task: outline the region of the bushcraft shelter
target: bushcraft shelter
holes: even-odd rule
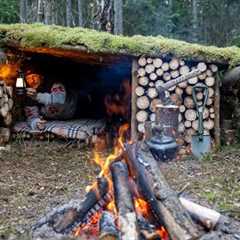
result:
[[[81,28],[71,28],[38,24],[16,24],[12,25],[0,25],[0,39],[1,47],[6,56],[5,60],[0,63],[0,79],[14,88],[19,68],[23,71],[24,75],[37,73],[42,76],[43,86],[48,87],[51,82],[62,80],[71,88],[78,89],[84,101],[79,103],[79,108],[77,119],[87,119],[91,126],[91,120],[101,120],[122,114],[122,121],[129,121],[131,128],[131,137],[136,140],[145,130],[144,126],[147,121],[155,121],[156,116],[155,112],[158,99],[157,86],[187,73],[197,68],[201,68],[202,73],[198,76],[171,88],[168,93],[174,103],[178,105],[180,111],[178,128],[180,134],[179,141],[186,154],[192,136],[198,128],[198,119],[192,97],[192,87],[199,82],[206,84],[209,92],[204,115],[204,132],[212,136],[213,143],[220,145],[220,83],[224,73],[240,64],[240,51],[238,47],[219,48],[212,46],[204,46],[166,38],[161,36],[155,37],[135,36],[131,37],[119,36],[104,32]],[[12,111],[14,120],[11,126],[15,125],[19,119],[14,112],[22,102],[15,96],[13,91],[14,106]],[[203,95],[200,91],[196,97],[200,107],[203,102]],[[128,81],[131,87],[130,92],[126,83]],[[26,126],[21,128],[21,132],[26,131]],[[88,132],[87,136],[91,136],[92,132]],[[90,105],[86,105],[89,99]],[[50,132],[53,126],[48,128]],[[7,74],[4,70],[8,69]]]

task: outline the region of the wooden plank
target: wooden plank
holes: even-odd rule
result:
[[[132,63],[132,88],[131,105],[131,139],[133,142],[137,141],[138,137],[137,131],[136,120],[137,109],[136,102],[137,98],[136,91],[135,92],[137,85],[137,70],[138,66],[137,61],[135,58]]]
[[[214,133],[215,147],[218,148],[221,144],[221,135],[220,118],[220,82],[221,80],[219,75],[217,75],[215,86],[214,106],[215,117],[214,120]]]

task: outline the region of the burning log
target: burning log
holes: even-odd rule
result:
[[[85,217],[87,213],[97,205],[99,200],[100,199],[104,197],[108,191],[108,184],[106,180],[102,178],[98,179],[98,187],[91,190],[86,194],[86,196],[81,205],[83,206],[78,209],[70,209],[66,212],[64,213],[63,218],[62,218],[53,225],[54,230],[58,233],[63,233],[73,225],[73,223],[79,222],[83,222]]]
[[[162,226],[163,222],[161,217],[161,213],[158,206],[158,202],[153,193],[149,184],[146,179],[146,176],[145,167],[141,162],[137,160],[137,150],[136,152],[137,145],[135,144],[131,145],[129,144],[125,146],[126,148],[126,153],[128,161],[127,161],[130,171],[131,175],[136,182],[137,185],[141,194],[146,201],[147,201],[150,206],[152,213],[154,217],[157,222],[158,226]]]
[[[184,209],[179,200],[176,193],[169,187],[164,177],[161,172],[157,163],[150,152],[147,146],[141,147],[134,144],[132,145],[127,145],[126,149],[129,161],[131,171],[134,175],[142,194],[149,203],[153,212],[153,215],[158,218],[155,220],[161,221],[166,228],[169,234],[172,239],[177,239],[181,240],[192,239],[199,237],[199,233],[190,216],[186,210]]]
[[[102,214],[99,225],[100,231],[100,235],[99,239],[102,240],[115,240],[119,239],[119,234],[115,223],[115,219],[112,213],[108,211],[104,211]]]
[[[111,165],[111,172],[114,185],[114,193],[116,206],[118,211],[119,223],[121,235],[121,239],[124,240],[137,240],[138,238],[138,234],[137,219],[134,207],[133,200],[130,190],[129,183],[129,176],[127,166],[125,163],[121,162],[116,162]]]
[[[80,202],[75,202],[67,204],[56,210],[54,210],[46,216],[41,219],[33,228],[33,233],[35,237],[40,237],[42,233],[41,228],[45,229],[48,225],[54,232],[62,234],[67,234],[72,233],[73,229],[83,224],[88,220],[90,216],[94,214],[95,210],[93,209],[98,209],[98,210],[102,208],[106,205],[106,201],[109,201],[108,190],[108,181],[104,178],[97,178],[97,185],[90,190],[86,195],[84,199]]]

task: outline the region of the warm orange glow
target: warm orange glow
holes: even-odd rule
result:
[[[150,208],[148,203],[143,199],[139,198],[138,198],[134,200],[135,210],[136,210],[138,214],[140,214],[144,217],[148,217],[150,212]]]
[[[118,93],[111,95],[107,95],[104,100],[107,115],[111,117],[114,115],[116,115],[121,117],[127,120],[130,114],[130,107],[129,102],[130,104],[131,90],[131,85],[129,80],[128,79],[124,79],[122,83],[120,93]]]
[[[161,227],[161,228],[157,230],[157,232],[161,237],[162,240],[169,240],[170,239],[167,231],[164,227]]]
[[[129,124],[125,124],[120,127],[118,133],[118,137],[116,141],[115,141],[113,153],[108,156],[107,158],[103,156],[103,151],[104,149],[101,144],[102,140],[95,142],[95,146],[93,154],[94,161],[101,169],[100,174],[99,172],[99,177],[104,177],[108,180],[109,186],[109,193],[113,196],[113,183],[111,177],[110,170],[110,166],[113,161],[120,160],[125,160],[122,159],[124,148],[124,143],[128,141],[128,135],[127,135],[129,128]],[[87,236],[87,239],[96,239],[99,235],[99,223],[102,213],[103,212],[99,211],[94,214],[86,224],[80,226],[73,231],[73,236]],[[136,213],[147,219],[151,219],[151,212],[150,205],[143,198],[139,197],[138,193],[136,191],[135,196],[134,203]],[[110,211],[114,215],[116,220],[118,220],[118,212],[116,207],[114,198],[105,206],[104,210]],[[155,232],[164,240],[170,240],[168,233],[164,227],[159,228]],[[97,190],[97,182],[94,182],[94,184],[86,189],[88,191],[92,189]],[[117,227],[118,228],[119,221],[116,221]],[[132,179],[130,177],[129,181]]]
[[[93,151],[94,161],[96,164],[100,166],[101,170],[100,174],[99,172],[99,177],[106,177],[109,181],[111,188],[112,183],[111,179],[109,179],[109,167],[111,163],[122,155],[123,151],[123,146],[124,140],[126,137],[127,132],[129,128],[129,124],[125,124],[121,126],[118,133],[118,138],[115,144],[114,148],[113,153],[109,155],[106,159],[102,157],[100,153],[95,149],[99,149],[98,144],[97,145],[98,141],[96,143]]]
[[[81,232],[86,232],[90,235],[93,236],[97,236],[99,233],[98,223],[100,219],[101,215],[101,213],[97,212],[89,219],[88,223],[83,226],[79,227],[74,230],[73,235],[76,237],[81,235],[83,233]]]
[[[16,85],[15,84],[16,79],[18,75],[19,65],[20,64],[0,64],[0,79],[1,81],[5,81],[7,85],[12,86]]]
[[[107,210],[115,214],[116,216],[117,212],[116,205],[115,206],[115,201],[113,200],[110,202],[109,203],[106,207]]]

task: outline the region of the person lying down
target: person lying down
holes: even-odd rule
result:
[[[72,118],[75,114],[77,106],[77,95],[71,92],[67,92],[65,86],[61,83],[54,83],[51,88],[50,92],[45,92],[43,93],[37,92],[36,88],[27,88],[27,96],[33,100],[37,104],[33,104],[30,106],[26,106],[24,110],[25,110],[25,114],[27,118],[27,121],[30,127],[34,130],[44,130],[45,126],[47,120],[68,120]]]

